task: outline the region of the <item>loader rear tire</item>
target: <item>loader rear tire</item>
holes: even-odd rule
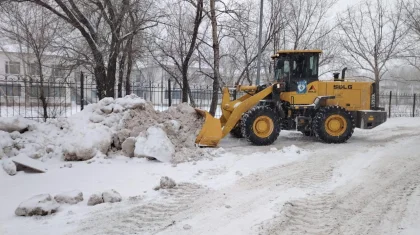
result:
[[[241,127],[240,120],[239,122],[230,132],[231,135],[236,138],[243,138]]]
[[[328,106],[320,109],[317,113],[314,118],[313,126],[313,130],[316,137],[320,140],[327,143],[343,143],[347,141],[352,135],[354,131],[355,126],[355,122],[353,117],[350,112],[339,106]]]
[[[255,145],[269,145],[273,143],[278,137],[280,132],[281,126],[279,114],[269,107],[263,106],[256,106],[248,111],[243,115],[241,121],[242,125],[242,136],[250,142]]]

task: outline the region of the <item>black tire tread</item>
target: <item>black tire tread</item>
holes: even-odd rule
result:
[[[230,134],[235,138],[243,138],[241,127],[241,120],[239,120],[237,125],[230,131]]]
[[[354,132],[355,126],[355,122],[354,118],[350,112],[346,111],[343,107],[337,106],[327,106],[320,109],[317,113],[314,118],[313,125],[313,131],[316,137],[321,141],[327,143],[343,143],[347,141],[351,137]],[[339,136],[331,136],[326,133],[325,128],[325,122],[328,117],[334,114],[342,115],[346,119],[348,128],[343,135]]]
[[[269,107],[265,106],[256,106],[249,110],[244,114],[242,115],[241,122],[241,129],[242,135],[246,140],[255,145],[269,145],[276,141],[279,135],[281,128],[281,121],[278,113]],[[271,135],[265,138],[261,138],[257,136],[253,133],[253,123],[256,118],[263,115],[270,116],[273,121],[274,129]]]

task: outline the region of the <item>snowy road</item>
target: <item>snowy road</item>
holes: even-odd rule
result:
[[[420,118],[396,118],[373,130],[357,130],[347,144],[333,145],[323,144],[294,132],[283,132],[275,145],[260,147],[250,146],[245,141],[229,138],[220,143],[226,152],[216,159],[180,164],[174,167],[169,164],[159,164],[136,159],[111,159],[101,163],[75,163],[72,169],[60,169],[60,162],[44,175],[5,177],[0,176],[0,201],[2,210],[0,216],[0,234],[237,234],[420,234],[420,133]],[[35,193],[48,192],[53,194],[77,188],[87,195],[108,188],[115,188],[124,196],[124,202],[115,204],[87,207],[85,203],[61,208],[56,215],[38,219],[14,217],[13,212],[19,202]],[[154,191],[153,187],[164,174],[182,183],[175,189]],[[24,188],[15,185],[24,181],[30,186]],[[55,180],[65,177],[63,181]]]

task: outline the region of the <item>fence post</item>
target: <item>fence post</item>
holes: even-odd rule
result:
[[[150,96],[149,94],[150,98],[150,102],[154,102],[152,100],[152,91],[153,93],[152,86],[152,82],[153,81],[149,80],[149,86]]]
[[[168,105],[170,108],[172,104],[171,89],[171,81],[172,80],[168,79],[168,90],[167,88],[168,92]]]
[[[390,91],[389,100],[389,119],[391,116],[391,105],[392,95],[392,91]]]
[[[415,113],[416,101],[416,94],[414,94],[413,107],[413,117],[415,117]]]
[[[80,88],[81,94],[80,92],[81,106],[81,110],[85,109],[84,108],[84,76],[82,70],[80,73]]]

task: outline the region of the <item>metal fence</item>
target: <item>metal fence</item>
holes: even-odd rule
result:
[[[0,117],[21,116],[30,119],[42,121],[45,117],[49,118],[66,117],[81,111],[85,106],[99,101],[95,82],[91,76],[84,76],[72,81],[64,81],[59,79],[49,78],[47,82],[42,83],[38,80],[28,76],[14,75],[0,75]],[[131,82],[129,91],[127,92],[123,83],[121,96],[128,94],[134,94],[152,103],[157,111],[163,111],[182,102],[181,98],[182,94],[180,86],[173,82],[167,81],[164,83],[140,82]],[[190,89],[192,98],[197,108],[209,110],[212,96],[212,87],[205,85],[191,85]],[[42,92],[44,93],[45,101],[45,106],[40,97]],[[216,112],[216,116],[221,116],[221,111],[219,106]],[[115,84],[115,91],[118,91],[118,84]],[[221,101],[221,94],[219,91],[219,104]]]
[[[67,117],[81,111],[86,105],[98,102],[98,97],[95,83],[91,76],[85,76],[70,82],[54,78],[48,78],[48,82],[41,83],[38,79],[34,79],[26,76],[4,76],[0,75],[0,117],[21,116],[30,119],[41,121],[47,118]],[[142,82],[144,83],[132,82],[128,93],[136,95],[152,103],[157,111],[161,111],[165,110],[169,107],[181,103],[181,86],[169,81],[162,83]],[[420,116],[420,100],[418,96],[406,94],[396,94],[389,92],[380,95],[380,106],[385,108],[389,113],[389,117],[409,117]],[[209,110],[211,102],[212,92],[212,87],[205,85],[191,85],[191,94],[197,108]],[[44,94],[46,107],[44,108],[42,100],[40,98],[41,90]],[[222,114],[219,105],[215,115],[218,117]],[[125,86],[123,86],[122,93],[123,97],[126,93]],[[219,104],[221,104],[221,94],[219,90]],[[118,90],[117,83],[115,89]]]

